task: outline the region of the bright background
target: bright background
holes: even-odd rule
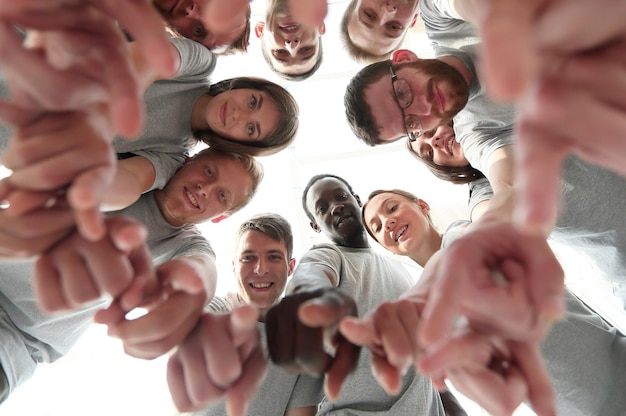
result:
[[[298,259],[312,244],[324,239],[311,230],[301,207],[301,192],[310,177],[319,173],[332,173],[344,177],[364,201],[371,191],[380,188],[398,188],[411,191],[430,203],[434,223],[443,231],[448,223],[456,219],[466,218],[467,188],[437,180],[405,150],[403,142],[372,148],[363,144],[353,136],[344,118],[343,95],[348,81],[360,68],[342,49],[338,28],[347,0],[329,1],[329,14],[326,19],[327,33],[323,36],[324,60],[316,75],[303,82],[297,83],[282,80],[269,69],[262,57],[258,41],[252,31],[250,49],[247,55],[221,57],[211,81],[246,75],[260,76],[281,84],[295,96],[301,111],[299,134],[293,145],[281,153],[260,159],[265,168],[265,177],[254,200],[246,208],[219,224],[209,223],[201,226],[217,253],[219,276],[218,294],[235,289],[231,266],[233,239],[236,227],[251,215],[263,212],[276,212],[288,218],[294,230],[294,256]],[[125,355],[119,342],[106,336],[106,328],[94,325],[69,354],[54,364],[40,366],[34,378],[18,389],[7,402],[0,407],[0,416],[27,415],[69,416],[74,415],[149,415],[160,416],[177,414],[170,400],[165,380],[166,357],[151,361],[136,360]],[[425,36],[419,27],[411,30],[404,45],[422,55],[430,55],[430,49]],[[603,286],[584,287],[586,292],[599,294],[592,302],[614,315],[617,309],[602,296]],[[570,276],[574,284],[581,286],[576,276],[584,276],[591,266],[578,255],[574,269],[578,274]],[[252,27],[256,21],[263,18],[263,0],[253,0]],[[472,416],[484,414],[478,407],[467,404]],[[412,274],[418,278],[420,269],[405,261]],[[516,415],[534,414],[522,407]],[[374,247],[387,255],[376,243]]]

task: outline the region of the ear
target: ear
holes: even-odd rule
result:
[[[411,62],[419,60],[418,56],[410,50],[404,49],[398,49],[392,53],[391,60],[394,64],[406,62]]]
[[[353,194],[353,195],[357,202],[359,206],[360,207],[364,206],[363,205],[360,198],[357,194]]]
[[[413,28],[415,25],[417,21],[417,19],[419,15],[419,13],[415,13],[415,14],[409,26],[409,28]]]
[[[319,26],[318,30],[321,36],[322,35],[326,33],[325,23],[322,23],[321,26]]]
[[[256,23],[255,28],[255,34],[257,38],[261,38],[263,35],[263,31],[265,26],[265,22],[260,21]]]
[[[311,228],[317,233],[319,233],[321,232],[321,228],[315,222],[311,221],[310,224]]]
[[[420,208],[424,214],[428,215],[430,211],[430,209],[429,204],[425,201],[421,199],[418,198],[418,201],[417,201],[420,207]]]
[[[295,268],[296,263],[296,259],[295,258],[291,258],[289,261],[288,266],[288,276],[291,276]]]
[[[223,215],[219,215],[219,216],[212,219],[211,220],[212,223],[218,223],[225,219],[229,217],[229,215],[225,214],[221,214]]]

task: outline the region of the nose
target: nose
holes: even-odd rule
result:
[[[394,227],[396,223],[395,219],[387,217],[385,220],[385,229],[386,231],[390,231]]]
[[[291,55],[295,55],[294,54],[300,42],[300,40],[296,38],[294,39],[286,39],[285,42],[285,47]]]
[[[333,215],[338,214],[342,212],[344,208],[344,205],[342,204],[336,204],[332,206],[331,210],[331,214]]]
[[[381,25],[383,25],[393,18],[395,15],[397,11],[397,9],[396,5],[392,3],[388,1],[384,3],[383,2],[380,13],[381,17]]]
[[[430,144],[431,147],[436,148],[441,148],[443,144],[443,141],[441,137],[442,136],[436,135],[433,136],[428,138],[427,136],[425,139],[426,143]]]
[[[198,19],[201,17],[200,9],[196,2],[192,1],[185,6],[185,13],[187,17]]]
[[[267,273],[267,271],[266,262],[261,258],[259,258],[255,266],[255,273],[258,275],[263,275]]]
[[[205,182],[201,183],[197,183],[196,186],[198,196],[204,199],[207,199],[209,194],[210,194],[209,184]]]

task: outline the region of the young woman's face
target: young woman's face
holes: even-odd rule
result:
[[[468,162],[464,155],[461,145],[456,141],[454,131],[452,127],[447,125],[440,126],[433,130],[427,131],[415,141],[410,143],[413,152],[421,158],[432,161],[436,164],[441,166],[458,167],[468,166]]]
[[[400,195],[388,191],[375,196],[367,203],[364,213],[364,220],[366,226],[384,248],[398,255],[409,255],[420,247],[431,225],[427,216],[428,206],[422,200],[412,201]]]
[[[267,93],[252,89],[234,89],[219,94],[210,101],[206,110],[206,118],[209,128],[214,132],[222,137],[238,141],[264,141],[276,128],[280,118],[278,107]]]

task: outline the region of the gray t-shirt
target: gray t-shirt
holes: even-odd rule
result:
[[[425,23],[425,30],[433,45],[436,57],[447,56],[454,56],[463,61],[471,73],[472,77],[467,105],[454,118],[454,127],[456,139],[462,146],[466,157],[472,166],[486,174],[487,160],[500,141],[512,141],[515,116],[514,106],[493,101],[487,97],[485,89],[479,81],[475,66],[479,60],[479,49],[480,41],[475,28],[472,24],[455,18],[449,9],[447,0],[421,0],[419,4],[421,17]],[[476,145],[479,139],[483,145]],[[485,147],[484,142],[489,143]]]
[[[556,393],[556,409],[558,415],[579,416],[623,416],[626,408],[626,399],[621,391],[626,383],[626,337],[614,327],[608,324],[596,313],[568,290],[566,296],[567,313],[564,319],[556,322],[542,343],[541,350]],[[458,221],[451,224],[443,237],[442,247],[449,245],[457,236],[458,231],[468,225],[470,221]]]
[[[266,376],[249,405],[247,415],[254,416],[282,415],[289,409],[313,406],[317,406],[323,396],[323,378],[316,378],[303,374],[292,375],[288,374],[268,360],[268,371]],[[215,297],[205,309],[212,312],[231,312],[233,308],[233,302],[228,299],[236,299],[236,294],[227,298]],[[222,416],[226,415],[225,401],[220,401],[204,410],[193,414],[197,416]],[[268,356],[266,333],[264,323],[258,322],[257,326],[261,337],[261,341],[266,357]]]
[[[315,246],[303,256],[298,267],[307,263],[322,264],[332,269],[339,278],[338,288],[351,296],[356,302],[359,315],[367,313],[384,301],[396,299],[414,284],[413,279],[402,265],[375,252],[370,248],[358,248],[338,247],[327,243]],[[412,414],[429,415],[445,415],[437,392],[432,385],[430,379],[422,377],[411,367],[404,376],[400,393],[395,396],[388,396],[372,375],[369,350],[364,349],[361,353],[356,370],[347,378],[337,401],[333,403],[326,399],[321,402],[318,415],[408,415]],[[298,285],[298,280],[307,278],[295,274],[289,285]]]
[[[107,304],[106,300],[97,301],[87,307],[72,312],[47,315],[40,310],[35,299],[32,286],[33,262],[25,260],[19,261],[0,261],[0,362],[7,376],[11,391],[32,376],[38,363],[54,361],[67,353],[92,322],[93,314]],[[160,264],[178,256],[197,254],[209,254],[214,256],[212,248],[196,227],[174,227],[166,223],[159,211],[152,191],[143,195],[136,203],[125,209],[111,214],[124,214],[144,223],[149,233],[147,242],[155,263]]]
[[[145,121],[143,130],[135,140],[126,140],[118,136],[113,143],[117,153],[132,153],[146,158],[155,166],[156,177],[151,189],[162,189],[182,164],[196,142],[191,127],[191,118],[193,106],[198,98],[209,91],[209,77],[214,70],[217,58],[204,46],[188,39],[172,39],[172,42],[178,50],[181,58],[181,64],[178,72],[174,78],[155,82],[147,90],[144,95]]]

